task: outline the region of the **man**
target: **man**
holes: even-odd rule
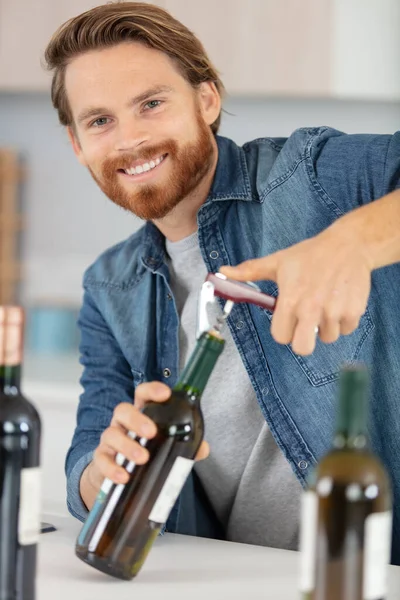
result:
[[[344,361],[366,361],[371,373],[371,442],[391,473],[395,500],[392,562],[400,565],[400,416],[398,393],[400,386],[400,322],[398,315],[400,240],[400,135],[349,135],[324,127],[297,130],[287,140],[263,138],[239,147],[231,140],[218,136],[223,86],[197,38],[167,13],[153,5],[128,2],[101,6],[71,20],[56,33],[46,51],[47,66],[54,71],[52,99],[78,158],[111,200],[146,221],[144,227],[127,240],[104,252],[84,275],[84,301],[80,316],[83,394],[79,405],[76,429],[66,462],[69,511],[83,521],[106,475],[118,483],[127,481],[127,473],[113,461],[117,451],[141,464],[148,459],[147,451],[125,435],[128,429],[152,438],[156,426],[137,410],[148,400],[165,401],[194,345],[197,294],[207,272],[256,259],[226,273],[241,279],[257,279],[264,292],[279,296],[274,318],[255,306],[235,305],[225,330],[227,343],[202,402],[211,455],[204,461],[198,460],[167,522],[167,530],[285,548],[297,548],[299,495],[311,468],[329,447],[334,419],[338,369]],[[197,459],[206,458],[209,448],[204,442]]]

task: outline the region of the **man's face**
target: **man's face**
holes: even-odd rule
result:
[[[114,202],[145,220],[161,219],[198,186],[213,164],[214,150],[213,135],[209,126],[218,116],[220,107],[212,84],[203,84],[196,92],[180,74],[167,55],[133,42],[84,54],[74,59],[67,67],[65,85],[73,116],[74,130],[68,130],[78,159],[89,169],[93,177],[105,194]]]

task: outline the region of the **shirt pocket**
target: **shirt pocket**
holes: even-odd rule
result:
[[[340,369],[343,364],[353,363],[358,361],[360,356],[362,347],[368,337],[373,330],[375,326],[368,308],[361,318],[357,329],[349,335],[344,336],[340,336],[336,342],[328,344],[324,343],[317,337],[316,346],[313,354],[306,356],[302,356],[295,353],[289,343],[286,347],[291,357],[302,370],[307,377],[310,383],[314,386],[319,386],[332,382],[338,378]],[[277,288],[275,284],[271,282],[265,282],[260,285],[264,293],[277,297]],[[273,314],[265,309],[264,312],[270,322]]]

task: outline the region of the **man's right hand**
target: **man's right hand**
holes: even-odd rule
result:
[[[126,483],[129,479],[129,475],[124,468],[116,464],[115,460],[116,454],[120,453],[128,459],[139,465],[146,463],[149,458],[149,452],[136,441],[131,439],[126,433],[130,431],[136,433],[138,437],[153,438],[156,434],[156,425],[152,420],[140,412],[147,401],[164,402],[171,396],[171,389],[165,384],[155,381],[141,384],[135,390],[135,404],[121,403],[115,408],[110,425],[102,434],[99,445],[95,450],[92,462],[85,468],[80,481],[80,494],[85,504],[90,510],[105,477],[116,483]],[[203,441],[196,456],[196,460],[201,460],[207,457],[209,453],[209,447],[207,442]]]

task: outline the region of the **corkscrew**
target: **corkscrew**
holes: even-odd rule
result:
[[[273,311],[276,303],[276,299],[262,292],[258,286],[252,282],[241,282],[228,278],[221,273],[208,273],[200,292],[198,307],[198,313],[196,337],[199,338],[203,332],[213,329],[219,332],[230,313],[235,303],[239,303],[244,302],[254,304],[263,308]],[[208,306],[216,302],[216,296],[226,300],[221,315],[218,316],[216,323],[210,323],[208,315]]]

